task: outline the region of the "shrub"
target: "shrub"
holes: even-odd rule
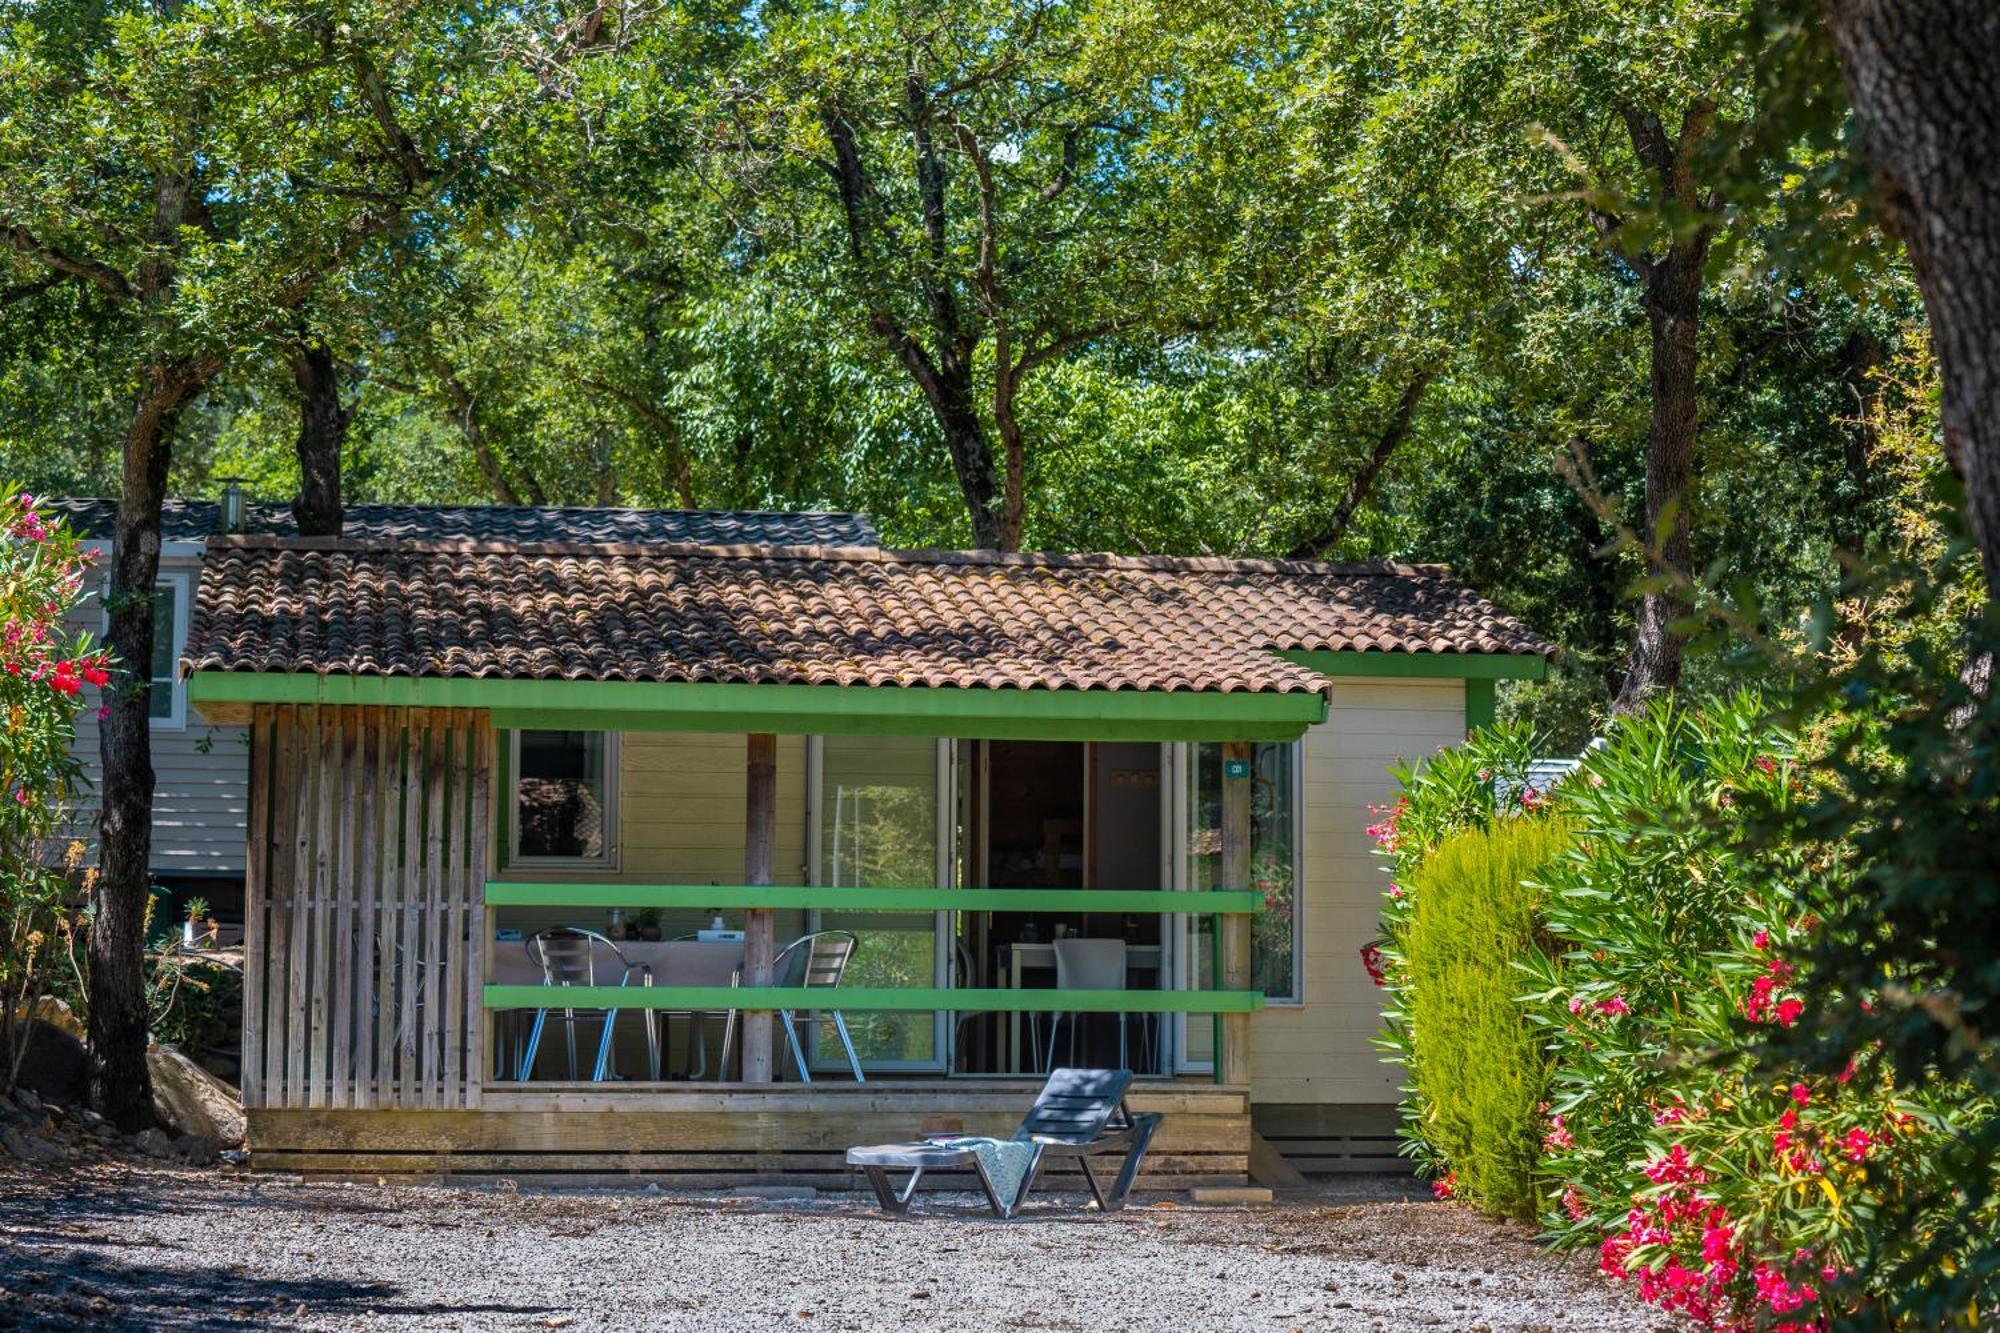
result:
[[[1537,1110],[1544,1098],[1548,1070],[1538,1033],[1518,997],[1524,988],[1523,965],[1539,954],[1534,877],[1569,844],[1569,828],[1563,821],[1522,814],[1456,833],[1429,849],[1405,888],[1412,905],[1401,946],[1407,987],[1401,1003],[1410,1025],[1414,1082],[1423,1109],[1420,1132],[1452,1173],[1454,1193],[1491,1212],[1531,1222],[1536,1215]]]
[[[1442,1198],[1456,1188],[1456,1167],[1426,1130],[1429,1115],[1408,1006],[1413,989],[1405,954],[1420,867],[1433,848],[1461,832],[1485,828],[1504,815],[1534,810],[1543,804],[1542,796],[1528,785],[1527,775],[1535,744],[1533,732],[1526,724],[1510,724],[1476,731],[1463,746],[1443,750],[1420,761],[1399,763],[1392,771],[1402,789],[1395,806],[1374,809],[1375,822],[1369,829],[1390,876],[1383,896],[1380,937],[1362,949],[1362,962],[1378,985],[1385,988],[1384,1027],[1376,1042],[1391,1062],[1402,1065],[1413,1077],[1403,1088],[1403,1151],[1414,1159]]]
[[[70,885],[66,873],[80,869],[81,847],[64,859],[58,845],[82,777],[70,750],[82,688],[107,682],[106,658],[66,624],[65,617],[79,598],[90,557],[62,527],[43,520],[31,498],[0,487],[0,720],[0,898],[0,1086],[11,1084],[21,1056],[29,1007],[40,993],[53,966]]]
[[[1955,1136],[1991,1109],[1952,1084],[1897,1095],[1879,1049],[1820,1074],[1803,1065],[1774,1074],[1760,1059],[1763,1034],[1807,1027],[1802,958],[1818,928],[1810,885],[1849,875],[1848,849],[1804,838],[1800,820],[1813,797],[1793,759],[1791,743],[1754,696],[1740,696],[1693,712],[1664,703],[1612,724],[1606,743],[1560,790],[1556,804],[1578,827],[1577,849],[1544,872],[1544,915],[1561,949],[1541,962],[1533,1013],[1553,1058],[1550,1116],[1544,1128],[1545,1224],[1561,1243],[1596,1246],[1604,1273],[1636,1283],[1645,1299],[1714,1327],[1811,1330],[1881,1299],[1853,1274],[1878,1214],[1891,1200],[1936,1190]],[[1745,838],[1752,809],[1760,836]]]

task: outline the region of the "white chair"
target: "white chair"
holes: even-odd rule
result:
[[[1057,987],[1060,991],[1125,990],[1127,983],[1127,945],[1123,939],[1070,937],[1053,941]],[[1057,1033],[1066,1017],[1070,1020],[1070,1064],[1075,1064],[1079,1014],[1060,1012],[1053,1016],[1049,1032],[1048,1069],[1054,1068]],[[1119,1014],[1119,1069],[1130,1070],[1127,1041],[1127,1015],[1122,1010]]]

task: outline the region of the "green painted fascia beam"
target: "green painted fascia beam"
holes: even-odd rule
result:
[[[1263,896],[1255,891],[1210,890],[1206,891],[1017,889],[999,888],[838,888],[803,886],[710,886],[489,882],[484,889],[488,907],[664,909],[765,908],[778,910],[901,911],[1086,912],[1147,914],[1178,913],[1248,915],[1262,910]]]
[[[489,1011],[552,1008],[699,1011],[705,1012],[799,1010],[857,1012],[1010,1012],[1249,1013],[1263,1010],[1266,998],[1258,991],[864,988],[611,986],[575,987],[486,984],[483,1003]]]
[[[1505,679],[1544,679],[1548,668],[1547,660],[1535,655],[1325,651],[1285,651],[1277,654],[1286,660],[1331,677],[1353,677],[1490,680]]]
[[[278,704],[488,709],[498,729],[557,727],[582,729],[897,735],[985,738],[1280,741],[1294,739],[1325,717],[1326,699],[1319,693],[980,689],[897,686],[768,685],[712,682],[646,682],[197,671],[188,680],[188,697],[193,704]]]
[[[1497,714],[1496,683],[1493,679],[1468,679],[1464,682],[1465,694],[1465,717],[1467,733],[1492,725]]]

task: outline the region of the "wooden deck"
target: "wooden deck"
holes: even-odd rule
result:
[[[976,1079],[749,1086],[741,1084],[663,1085],[539,1084],[524,1089],[489,1084],[477,1109],[250,1109],[248,1140],[252,1168],[324,1175],[535,1179],[549,1184],[638,1178],[691,1187],[793,1182],[836,1188],[865,1188],[842,1160],[849,1145],[902,1140],[928,1131],[1007,1135],[1023,1116],[1041,1083],[1033,1079]],[[1138,1189],[1163,1190],[1246,1183],[1251,1129],[1248,1088],[1189,1081],[1137,1084],[1130,1099],[1134,1110],[1161,1112],[1167,1118],[1147,1158]],[[946,1176],[936,1185],[969,1189],[969,1181]]]

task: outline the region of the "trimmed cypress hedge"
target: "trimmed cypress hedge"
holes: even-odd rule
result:
[[[1564,820],[1523,813],[1448,836],[1429,851],[1405,887],[1410,899],[1407,933],[1402,942],[1409,992],[1404,998],[1413,1046],[1413,1071],[1424,1137],[1453,1174],[1451,1192],[1493,1213],[1532,1223],[1538,1212],[1533,1172],[1539,1155],[1540,1106],[1546,1095],[1549,1063],[1520,996],[1532,985],[1519,966],[1539,954],[1535,880],[1542,868],[1572,845],[1572,830]]]

